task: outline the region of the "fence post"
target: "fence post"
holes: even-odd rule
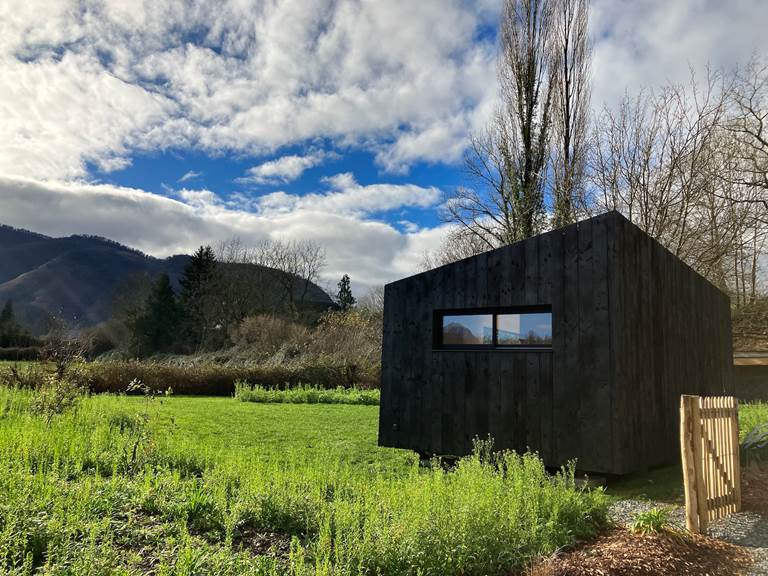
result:
[[[707,511],[707,493],[703,478],[702,463],[700,396],[681,395],[680,417],[680,436],[686,510],[686,527],[690,532],[699,533],[705,532],[708,524]]]

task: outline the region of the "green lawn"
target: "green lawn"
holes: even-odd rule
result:
[[[160,397],[148,403],[141,397],[119,397],[104,395],[92,397],[89,401],[95,410],[107,413],[134,413],[144,411],[148,405],[155,437],[162,438],[169,450],[194,454],[201,459],[221,461],[242,457],[284,460],[330,460],[400,472],[407,469],[416,461],[415,454],[409,451],[377,447],[378,419],[378,406],[364,406],[305,404],[275,404],[240,402],[230,398],[196,397]]]
[[[572,473],[551,478],[537,457],[509,455],[492,460],[481,454],[462,460],[454,471],[420,467],[411,452],[376,447],[378,407],[358,405],[259,404],[224,398],[183,397],[155,398],[100,396],[85,398],[61,414],[51,415],[49,408],[63,400],[61,394],[0,389],[0,573],[11,575],[163,575],[349,576],[363,574],[452,576],[456,574],[498,576],[520,573],[534,558],[594,535],[605,523],[606,500],[602,493],[577,489]]]

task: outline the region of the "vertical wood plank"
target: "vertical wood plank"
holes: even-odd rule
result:
[[[701,426],[701,398],[696,396],[691,402],[692,431],[694,442],[694,467],[696,494],[699,520],[699,529],[703,534],[706,530],[708,525],[707,504],[707,492],[702,469],[702,446],[701,439],[702,435]]]
[[[526,392],[525,411],[526,449],[536,452],[541,452],[541,423],[540,412],[541,408],[540,401],[541,377],[540,357],[545,354],[538,352],[532,352],[525,355],[526,359]]]
[[[680,399],[680,444],[682,459],[682,469],[683,473],[686,519],[686,529],[694,533],[700,533],[699,512],[696,467],[696,452],[695,445],[698,438],[695,431],[694,400],[693,396],[682,395]]]

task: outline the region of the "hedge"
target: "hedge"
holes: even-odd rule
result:
[[[325,389],[356,386],[371,389],[377,383],[360,381],[357,368],[351,365],[320,365],[293,367],[256,365],[252,366],[177,366],[146,362],[94,362],[89,365],[89,384],[92,392],[125,392],[130,381],[139,380],[147,387],[157,392],[164,392],[170,388],[174,394],[189,395],[234,396],[236,382],[243,381],[269,389],[285,389],[305,384]]]
[[[40,347],[8,347],[6,348],[0,348],[0,360],[5,361],[31,361],[38,360],[40,356]]]

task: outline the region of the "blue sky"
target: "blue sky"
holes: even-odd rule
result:
[[[471,134],[484,128],[496,103],[495,32],[501,0],[389,0],[385,2],[357,0],[223,0],[219,2],[200,0],[0,0],[0,134],[0,222],[52,235],[100,234],[161,257],[238,237],[247,244],[268,238],[312,240],[325,246],[328,256],[323,280],[332,287],[341,275],[349,272],[357,296],[369,288],[415,272],[425,252],[437,248],[450,227],[440,220],[440,207],[456,186],[467,185],[461,162]],[[683,79],[706,64],[729,67],[748,60],[754,51],[767,54],[768,2],[696,0],[592,0],[590,26],[594,40],[593,109],[614,105],[624,93]]]
[[[226,154],[210,155],[200,151],[177,150],[133,156],[128,167],[114,171],[104,171],[95,166],[89,167],[89,173],[94,181],[125,187],[137,188],[172,197],[175,190],[186,188],[202,188],[214,191],[226,201],[243,194],[254,199],[279,189],[299,196],[329,188],[323,180],[341,173],[351,173],[360,185],[389,184],[395,185],[412,184],[424,187],[435,186],[448,196],[455,187],[468,182],[460,161],[447,163],[437,162],[416,162],[409,166],[407,172],[388,173],[377,165],[373,153],[357,149],[336,151],[332,143],[327,143],[321,149],[333,155],[320,164],[307,168],[293,181],[242,182],[250,168],[290,156],[306,157],[306,147],[294,146],[281,149],[280,154],[263,156],[256,163],[252,157]],[[383,211],[375,215],[405,231],[414,224],[420,228],[439,226],[443,220],[433,205],[427,208],[413,207]]]

